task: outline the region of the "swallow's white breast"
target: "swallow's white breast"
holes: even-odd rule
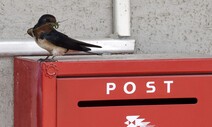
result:
[[[40,47],[46,50],[54,56],[60,56],[65,54],[67,50],[67,49],[60,47],[57,46],[53,44],[45,39],[37,39],[36,42]]]

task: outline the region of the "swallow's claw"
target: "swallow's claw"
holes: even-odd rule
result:
[[[57,60],[51,59],[39,59],[38,62],[57,62]]]
[[[44,59],[40,58],[39,60],[38,58],[38,62],[57,62],[59,60],[55,60],[54,57],[54,55],[51,59],[47,59],[50,57],[48,56]]]
[[[58,62],[58,60],[52,59],[39,59],[38,62]]]

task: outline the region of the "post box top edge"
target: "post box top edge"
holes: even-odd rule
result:
[[[116,60],[166,60],[189,59],[211,59],[212,61],[212,55],[205,55],[197,54],[193,55],[187,54],[128,54],[124,55],[74,55],[62,56],[58,56],[54,59],[57,60],[59,62],[64,62],[71,61],[69,62],[86,61],[99,61]],[[23,56],[19,57],[15,57],[19,59],[24,59],[30,61],[36,61],[41,58],[45,58],[45,56]]]

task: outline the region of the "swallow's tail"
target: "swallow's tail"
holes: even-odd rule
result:
[[[79,46],[84,50],[81,50],[89,54],[94,55],[102,55],[102,53],[97,53],[91,52],[91,49],[85,46]]]
[[[103,48],[101,46],[92,44],[85,43],[81,45],[84,45],[82,46],[92,47],[99,48]]]
[[[73,39],[71,39],[75,41],[74,42],[82,46],[89,47],[102,48],[101,46],[97,45],[91,44],[84,42]]]

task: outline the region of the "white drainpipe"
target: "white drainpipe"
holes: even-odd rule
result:
[[[113,20],[114,24],[114,34],[118,34],[118,36],[130,36],[130,26],[131,28],[130,21],[131,17],[130,16],[130,0],[113,0],[113,16],[114,22]]]

